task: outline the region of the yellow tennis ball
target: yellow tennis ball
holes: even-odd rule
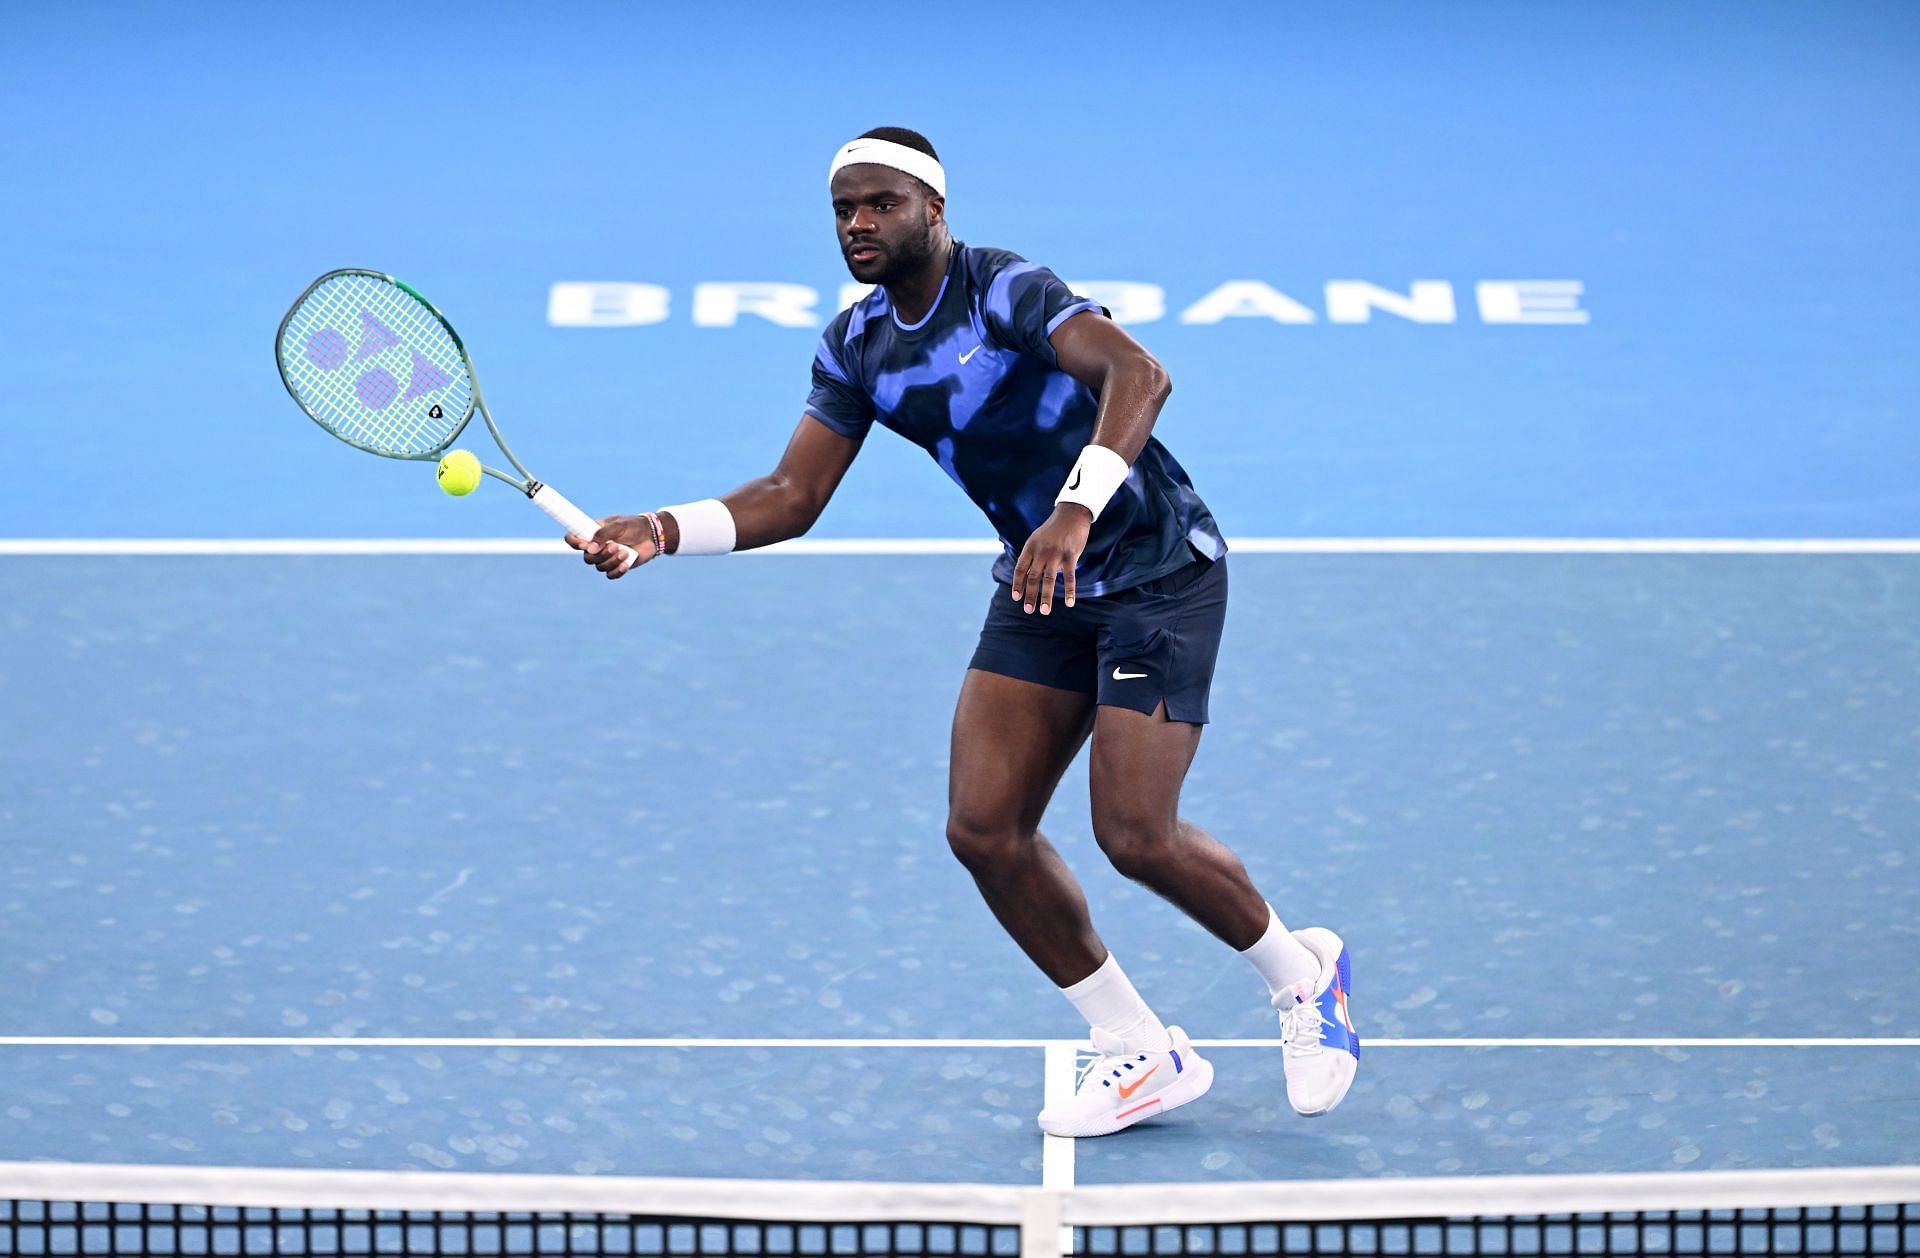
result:
[[[481,465],[475,454],[463,449],[449,451],[439,462],[436,473],[438,484],[448,494],[454,496],[465,496],[477,489],[482,477]]]

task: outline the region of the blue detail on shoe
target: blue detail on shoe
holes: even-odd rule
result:
[[[1176,1074],[1183,1073],[1184,1067],[1177,1050],[1169,1050],[1176,1070]]]
[[[1321,1035],[1322,1046],[1348,1051],[1358,1060],[1360,1053],[1360,1039],[1352,1026],[1347,1004],[1351,989],[1351,963],[1347,949],[1343,946],[1336,963],[1335,980],[1317,998],[1317,1007],[1323,1021]]]

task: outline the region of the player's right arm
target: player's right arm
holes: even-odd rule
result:
[[[767,475],[748,482],[719,499],[733,518],[736,550],[756,548],[803,535],[815,523],[857,455],[862,442],[834,431],[811,414],[802,416],[777,466]],[[587,562],[613,579],[655,556],[652,531],[642,515],[622,515],[605,518],[592,539],[567,538]],[[659,511],[666,553],[673,554],[679,547],[679,523],[669,511]],[[608,544],[617,543],[641,557],[629,564],[627,552]]]

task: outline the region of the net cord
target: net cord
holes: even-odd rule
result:
[[[835,1222],[850,1219],[1019,1224],[1025,1208],[1022,1189],[988,1185],[889,1184],[442,1172],[409,1172],[0,1162],[0,1199],[165,1204],[187,1202],[249,1207],[477,1212],[611,1213],[769,1221]]]
[[[1850,1206],[1920,1201],[1920,1166],[1761,1170],[1359,1179],[1258,1184],[1127,1185],[1078,1188],[1066,1196],[1065,1223],[1079,1225],[1132,1225],[1173,1222],[1325,1221],[1359,1219],[1515,1216]]]
[[[1057,1189],[995,1185],[623,1177],[0,1162],[0,1199],[164,1204],[190,1202],[256,1207],[439,1211],[561,1211],[811,1222],[906,1220],[1014,1225],[1039,1223],[1044,1237],[1061,1225],[1113,1226],[1647,1212],[1850,1206],[1920,1202],[1920,1166],[1733,1171],[1324,1180],[1247,1184],[1138,1184]]]

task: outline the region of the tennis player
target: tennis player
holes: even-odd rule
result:
[[[801,536],[815,523],[876,422],[924,448],[989,519],[1005,546],[993,570],[997,583],[953,722],[947,839],[1002,926],[1089,1022],[1096,1056],[1071,1099],[1042,1110],[1038,1125],[1052,1135],[1110,1134],[1198,1098],[1211,1086],[1212,1067],[1144,1001],[1095,931],[1080,885],[1037,825],[1065,769],[1090,737],[1094,837],[1117,871],[1157,892],[1247,959],[1279,1013],[1288,1099],[1300,1114],[1325,1114],[1345,1097],[1356,1071],[1360,1046],[1347,1011],[1350,966],[1343,940],[1326,928],[1288,931],[1227,847],[1177,814],[1181,787],[1204,727],[1229,584],[1222,533],[1179,464],[1151,432],[1171,389],[1165,368],[1096,304],[1076,295],[1049,270],[1003,250],[967,246],[952,236],[945,214],[946,174],[931,143],[907,128],[881,127],[839,148],[828,173],[839,246],[853,278],[878,287],[832,321],[816,348],[806,409],[773,473],[716,498],[605,520],[593,538],[569,537],[588,563],[613,579],[658,555],[717,555]]]

